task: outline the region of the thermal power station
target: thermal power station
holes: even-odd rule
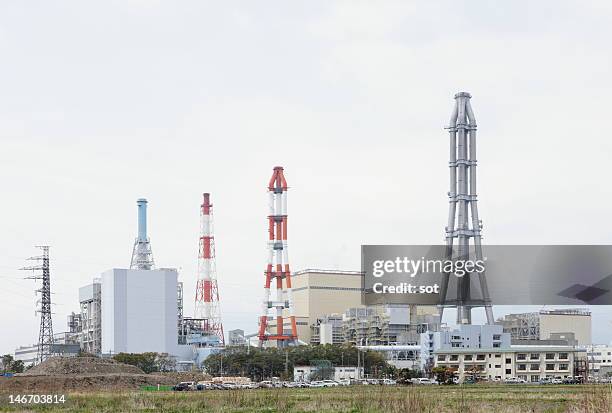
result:
[[[216,336],[221,345],[225,344],[223,328],[220,311],[219,292],[216,273],[215,250],[215,244],[213,230],[213,218],[212,205],[210,201],[210,193],[204,193],[200,216],[201,218],[201,230],[199,242],[198,267],[198,276],[195,295],[195,319],[201,323],[201,329],[204,334]]]
[[[291,276],[288,257],[287,230],[288,215],[287,210],[287,192],[288,188],[282,167],[278,166],[274,169],[268,185],[269,201],[268,230],[269,234],[268,247],[268,262],[265,274],[264,297],[262,305],[262,313],[260,317],[258,337],[260,347],[268,340],[277,341],[277,346],[281,347],[291,344],[297,344],[297,330],[292,295]],[[289,331],[284,330],[283,310],[288,311],[289,319]],[[275,333],[268,332],[268,318],[275,319]],[[270,291],[273,281],[275,281],[276,292],[272,298]],[[273,313],[270,317],[269,312]]]
[[[177,330],[177,280],[178,274],[176,269],[155,269],[150,243],[147,232],[146,208],[147,201],[140,198],[137,202],[138,208],[138,234],[134,246],[130,269],[111,269],[101,274],[101,352],[105,354],[155,352],[176,355],[178,351]]]
[[[476,170],[477,163],[476,154],[476,122],[470,102],[471,94],[464,92],[455,94],[455,104],[448,127],[450,138],[450,157],[449,164],[450,174],[449,205],[449,215],[446,230],[446,260],[469,260],[471,252],[473,260],[482,260],[481,232],[482,224],[479,218],[477,206]],[[471,308],[484,306],[488,324],[495,324],[485,274],[480,272],[477,280],[472,280],[474,274],[467,274],[462,277],[457,277],[447,274],[443,277],[440,293],[443,303],[440,309],[440,324],[442,321],[444,307],[457,307],[457,324],[471,324]],[[456,293],[449,300],[448,296],[450,278],[456,280]],[[470,240],[473,240],[473,249],[470,248]]]

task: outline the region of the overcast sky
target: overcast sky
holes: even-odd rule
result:
[[[612,238],[610,167],[612,152],[610,125],[612,9],[609,1],[532,1],[338,2],[323,1],[233,2],[141,1],[57,2],[4,1],[0,3],[0,199],[0,354],[37,341],[39,318],[35,316],[34,283],[17,270],[42,242],[51,245],[55,333],[65,330],[67,313],[78,310],[78,288],[111,267],[128,267],[136,228],[136,198],[149,199],[149,232],[157,266],[179,268],[186,292],[185,315],[193,314],[201,193],[210,191],[214,202],[218,276],[225,330],[239,328],[254,332],[260,305],[266,256],[267,183],[274,165],[283,165],[289,185],[289,239],[291,268],[359,269],[360,244],[441,244],[447,218],[448,138],[444,129],[452,109],[454,92],[469,91],[479,128],[479,208],[487,244],[609,244]],[[598,343],[611,341],[612,310],[594,307],[594,338]]]

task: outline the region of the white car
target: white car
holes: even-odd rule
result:
[[[322,381],[323,387],[336,387],[340,385],[336,382],[332,380],[324,380]]]
[[[435,383],[430,379],[428,378],[415,378],[417,379],[412,379],[414,384],[423,385],[431,385]]]
[[[389,379],[383,379],[382,384],[385,385],[395,385],[397,384],[395,380]]]
[[[350,379],[342,379],[337,382],[337,383],[342,386],[349,386],[351,383]]]

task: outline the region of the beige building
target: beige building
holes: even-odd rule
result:
[[[591,316],[590,311],[583,309],[563,309],[561,310],[542,310],[539,312],[540,330],[540,340],[551,339],[551,334],[558,333],[572,333],[579,346],[592,345]]]
[[[308,345],[311,341],[311,325],[316,324],[318,319],[330,314],[343,313],[349,308],[361,306],[362,273],[357,271],[323,270],[307,269],[293,273],[291,278],[294,307],[294,312],[296,319],[298,339]],[[275,331],[276,321],[272,318],[269,323],[269,331]],[[284,330],[290,330],[289,319],[285,318]],[[284,318],[289,314],[285,311]]]
[[[456,348],[440,350],[435,352],[434,362],[436,367],[442,366],[452,368],[461,383],[464,379],[472,378],[486,380],[505,380],[511,378],[515,378],[529,382],[536,382],[544,378],[563,378],[573,375],[574,360],[579,352],[585,352],[570,346],[513,346],[505,349],[493,348],[488,349],[482,348]]]

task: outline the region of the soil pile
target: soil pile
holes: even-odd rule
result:
[[[104,374],[144,374],[144,372],[138,367],[118,362],[112,359],[88,357],[53,357],[24,372],[22,376],[61,375],[81,375]]]

